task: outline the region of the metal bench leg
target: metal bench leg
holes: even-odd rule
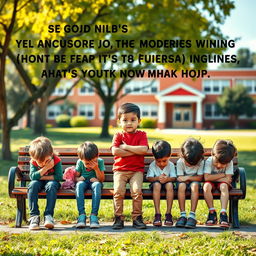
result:
[[[22,221],[24,210],[24,198],[20,197],[18,197],[17,200],[17,207],[16,222],[16,227],[19,228],[21,227]]]
[[[235,228],[240,228],[239,218],[238,213],[238,200],[236,199],[234,199],[230,201],[231,214],[232,222],[232,227]]]

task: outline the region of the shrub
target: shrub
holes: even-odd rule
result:
[[[249,126],[249,128],[254,129],[256,129],[256,121],[251,121],[250,124],[249,122],[247,126]]]
[[[46,126],[46,128],[52,128],[53,126],[53,124],[47,123]]]
[[[144,118],[141,120],[140,127],[143,128],[156,128],[157,126],[157,120],[149,118]]]
[[[62,114],[56,117],[56,122],[58,127],[70,127],[70,116],[68,115]]]
[[[89,122],[88,121],[85,117],[81,116],[75,116],[71,118],[70,123],[71,127],[84,127],[88,126]]]
[[[217,129],[224,129],[231,128],[231,124],[227,121],[223,120],[218,120],[220,121],[215,121],[214,124],[214,128]]]

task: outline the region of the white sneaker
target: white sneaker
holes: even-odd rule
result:
[[[29,228],[31,230],[39,230],[40,228],[40,216],[38,215],[34,215],[36,216],[32,216],[29,220],[30,223]]]
[[[48,229],[53,229],[54,227],[54,220],[52,216],[50,215],[46,215],[45,217],[44,226]]]

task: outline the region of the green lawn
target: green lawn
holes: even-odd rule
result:
[[[119,255],[123,256],[130,255],[141,255],[145,256],[152,255],[210,255],[255,255],[255,250],[256,238],[250,238],[242,237],[239,233],[235,234],[227,233],[226,232],[214,237],[207,235],[187,233],[173,236],[168,238],[162,237],[156,233],[145,233],[141,232],[137,233],[128,233],[121,236],[94,235],[79,233],[78,234],[65,236],[51,235],[44,233],[34,233],[14,234],[0,233],[0,255],[59,255],[63,256],[82,255]]]

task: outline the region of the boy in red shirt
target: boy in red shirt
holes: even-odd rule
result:
[[[121,229],[124,227],[123,202],[126,190],[126,184],[129,183],[133,205],[132,218],[134,227],[140,229],[145,229],[146,227],[143,221],[142,214],[142,203],[143,199],[142,194],[142,190],[144,167],[144,156],[148,149],[148,143],[146,133],[142,131],[136,130],[141,120],[140,117],[140,110],[137,105],[130,103],[124,103],[118,110],[118,119],[123,131],[115,134],[112,143],[112,153],[114,156],[114,163],[113,167],[114,175],[114,201],[115,221],[113,225],[113,229]]]

